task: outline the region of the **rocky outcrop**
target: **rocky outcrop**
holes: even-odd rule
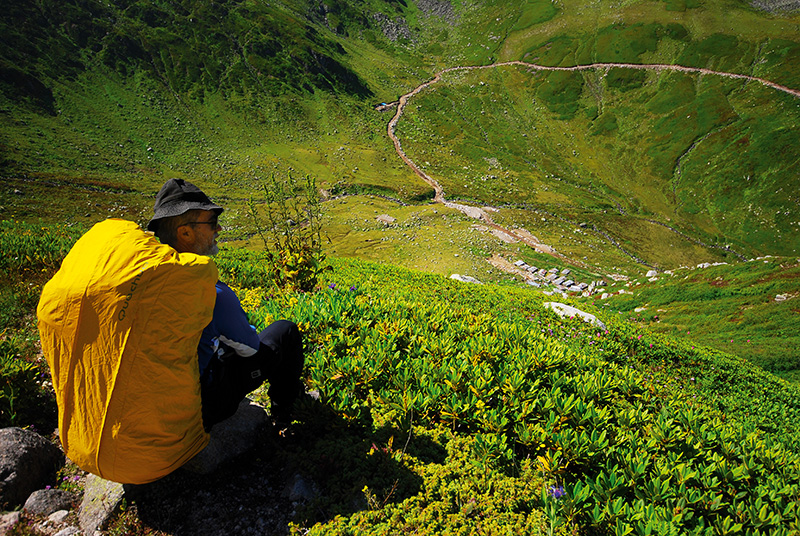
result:
[[[58,447],[35,432],[16,428],[0,429],[0,475],[3,479],[0,489],[5,509],[12,509],[24,504],[24,511],[8,512],[0,516],[0,536],[9,531],[27,515],[35,516],[34,526],[45,533],[65,536],[78,533],[92,535],[107,528],[125,502],[131,503],[144,492],[146,486],[123,485],[89,474],[85,475],[83,495],[55,488],[57,469],[65,463],[65,456]],[[223,464],[251,449],[269,424],[269,416],[265,409],[246,398],[240,405],[235,415],[212,427],[209,445],[181,469],[204,475],[214,472]],[[77,527],[72,525],[75,516],[68,513],[78,503]]]
[[[24,511],[37,515],[49,516],[57,511],[70,510],[77,499],[76,495],[68,491],[59,489],[44,489],[35,491],[29,496],[24,505]]]
[[[8,510],[23,505],[32,492],[44,487],[55,479],[56,472],[65,462],[64,454],[57,446],[35,432],[15,427],[0,429],[0,506]]]

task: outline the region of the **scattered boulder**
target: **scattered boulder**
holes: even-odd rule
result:
[[[94,535],[96,531],[105,529],[112,518],[120,511],[125,493],[123,484],[109,481],[95,475],[88,475],[85,483],[84,494],[79,513],[79,524],[84,533],[88,535]]]
[[[378,216],[377,215],[376,220],[379,222],[388,225],[392,224],[396,222],[396,218],[386,214],[382,214]]]
[[[572,317],[577,316],[581,318],[586,322],[591,324],[601,329],[606,329],[606,325],[595,316],[568,305],[556,302],[547,302],[543,304],[543,306],[552,310],[558,315],[562,317]]]
[[[10,508],[22,505],[32,492],[43,487],[54,480],[56,472],[65,462],[65,456],[58,447],[40,435],[34,432],[15,427],[0,429],[0,505]]]
[[[455,273],[450,276],[451,280],[452,279],[463,282],[477,284],[482,284],[482,282],[477,279],[473,277]]]
[[[22,513],[21,511],[12,511],[14,512],[9,512],[0,516],[0,534],[6,534],[20,521]]]
[[[24,510],[30,513],[37,515],[49,516],[56,512],[70,510],[77,498],[74,494],[68,491],[59,489],[42,489],[33,492],[28,498],[24,505]]]
[[[646,277],[649,278],[655,277],[658,275],[658,271],[656,270],[650,270],[646,273]]]
[[[50,514],[47,519],[49,523],[58,524],[63,523],[69,515],[69,510],[59,510]]]

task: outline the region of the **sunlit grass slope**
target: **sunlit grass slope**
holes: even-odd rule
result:
[[[442,184],[448,197],[503,206],[546,210],[588,223],[610,233],[649,263],[667,268],[734,254],[722,248],[728,246],[749,256],[756,254],[790,254],[797,250],[797,151],[794,142],[800,111],[800,99],[751,83],[746,86],[720,77],[667,73],[647,73],[635,87],[622,90],[611,86],[612,71],[550,75],[517,67],[501,67],[491,70],[448,74],[443,82],[414,99],[397,130],[408,154]],[[548,109],[548,99],[563,98],[564,87],[551,96],[547,92],[554,75],[574,81],[578,92],[568,99],[574,109],[565,118]],[[684,234],[670,233],[666,225]],[[615,224],[620,215],[624,225]],[[667,242],[659,234],[673,238]]]
[[[400,530],[431,534],[483,531],[498,534],[557,530],[586,533],[792,534],[800,521],[800,444],[796,430],[800,401],[796,387],[740,359],[651,331],[584,304],[607,325],[603,329],[574,318],[562,319],[543,307],[543,297],[527,289],[461,283],[435,275],[358,260],[331,258],[332,269],[315,293],[285,294],[270,289],[258,253],[225,247],[216,259],[223,278],[231,283],[257,328],[281,317],[298,322],[306,340],[307,362],[303,381],[322,392],[321,404],[304,405],[298,415],[298,437],[292,448],[277,452],[282,464],[317,483],[320,495],[297,513],[292,531],[319,534],[393,534]],[[4,375],[38,362],[25,322],[41,283],[51,274],[79,232],[72,227],[3,223],[0,239],[5,254],[0,262],[4,292],[25,292],[30,298],[10,313],[2,349]],[[48,391],[35,368],[33,390]]]
[[[800,295],[800,266],[797,258],[770,258],[733,265],[709,267],[705,269],[682,269],[670,274],[661,274],[655,282],[643,278],[633,282],[626,294],[613,294],[609,299],[595,301],[611,313],[620,313],[634,322],[646,325],[653,331],[679,336],[740,356],[772,373],[794,381],[799,380],[797,349],[800,345],[798,338],[800,331],[800,306],[796,300]]]
[[[241,200],[253,192],[254,177],[275,170],[314,174],[321,185],[353,192],[377,192],[417,203],[431,191],[398,160],[384,132],[390,112],[375,112],[374,103],[394,100],[442,68],[516,59],[560,67],[593,62],[672,63],[761,76],[792,87],[799,86],[800,49],[795,38],[796,14],[769,15],[737,2],[631,2],[612,6],[601,3],[530,1],[512,5],[504,2],[421,4],[374,1],[360,3],[328,2],[322,11],[301,3],[226,5],[204,7],[131,2],[89,13],[82,4],[15,5],[8,14],[3,56],[7,76],[0,101],[0,134],[7,180],[44,179],[108,188],[123,185],[134,191],[152,191],[167,176],[187,176],[206,183],[214,194]],[[530,210],[547,210],[569,220],[596,225],[597,246],[587,249],[561,245],[570,256],[596,256],[602,264],[620,264],[604,256],[611,248],[603,232],[647,263],[665,268],[731,257],[726,245],[745,255],[791,253],[796,247],[797,99],[762,86],[713,76],[615,69],[577,73],[532,73],[517,67],[447,75],[445,81],[414,100],[398,131],[412,158],[444,185],[448,196],[519,208],[520,225],[531,226],[538,218]],[[560,243],[561,233],[544,232],[541,239]],[[671,225],[686,235],[670,234],[662,225]]]
[[[797,388],[735,357],[656,334],[599,312],[608,329],[599,329],[576,319],[560,319],[542,308],[542,298],[526,290],[465,284],[422,273],[356,261],[333,260],[334,270],[319,292],[310,295],[265,297],[269,290],[247,287],[258,276],[240,270],[247,263],[239,254],[219,259],[224,271],[236,276],[252,319],[258,326],[284,316],[299,320],[309,342],[308,386],[321,390],[326,406],[351,427],[362,430],[376,473],[370,476],[351,472],[349,463],[335,471],[323,454],[337,432],[335,423],[314,431],[319,440],[301,447],[306,458],[326,460],[322,466],[303,466],[327,491],[300,516],[296,529],[310,528],[313,534],[363,532],[389,534],[399,530],[433,534],[458,531],[529,532],[559,527],[604,533],[630,529],[644,535],[648,530],[702,533],[738,532],[746,529],[790,533],[798,518],[793,504],[798,492],[795,420],[800,404]],[[351,506],[361,499],[364,509]]]

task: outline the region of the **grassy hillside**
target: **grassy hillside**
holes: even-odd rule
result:
[[[376,103],[392,103],[444,69],[518,60],[553,68],[603,62],[680,65],[759,77],[800,90],[800,44],[797,11],[756,8],[744,1],[718,0],[596,2],[399,0],[246,2],[40,0],[7,5],[0,22],[0,207],[12,235],[19,221],[33,226],[24,233],[30,238],[41,225],[66,224],[69,238],[107,216],[147,222],[155,193],[167,177],[187,177],[227,207],[222,238],[232,247],[259,249],[245,206],[265,175],[312,174],[323,191],[328,255],[352,257],[444,275],[459,273],[511,287],[522,281],[485,262],[494,256],[579,272],[586,280],[606,280],[611,298],[581,297],[584,305],[680,340],[736,355],[788,380],[797,381],[797,281],[800,99],[777,89],[716,74],[612,68],[557,73],[514,66],[453,70],[410,101],[395,131],[409,157],[443,186],[447,199],[496,209],[490,217],[505,229],[524,229],[561,254],[556,259],[489,233],[490,228],[456,210],[432,203],[433,191],[399,159],[385,131],[395,108],[377,112]],[[4,270],[36,278],[3,290],[2,332],[12,346],[30,354],[36,333],[18,332],[36,296],[35,285],[57,262],[58,254],[39,267],[35,252],[50,246],[37,241],[23,261],[6,264]],[[672,361],[690,377],[711,377],[705,363],[684,352]],[[777,381],[752,375],[733,387]],[[719,262],[729,265],[694,271],[684,267]],[[652,267],[660,270],[658,281],[646,281],[642,275]],[[727,404],[739,395],[733,390],[713,404]],[[767,263],[743,261],[764,255],[776,256]],[[395,219],[390,225],[376,219],[385,214]]]
[[[682,269],[670,274],[663,274],[653,282],[643,278],[633,281],[626,294],[613,294],[606,300],[602,300],[602,307],[610,312],[616,312],[636,323],[648,326],[652,331],[678,336],[686,336],[702,344],[715,347],[746,358],[766,370],[790,380],[798,381],[798,368],[795,350],[798,346],[797,334],[798,306],[798,258],[768,258],[729,266],[716,266],[703,269]]]
[[[284,316],[300,323],[308,353],[304,382],[322,393],[322,404],[304,406],[298,416],[296,442],[246,461],[251,468],[279,462],[288,476],[297,472],[321,490],[315,499],[296,511],[292,533],[330,534],[461,533],[700,534],[791,534],[800,528],[800,441],[796,429],[800,403],[797,387],[731,355],[662,335],[588,304],[581,305],[607,324],[604,330],[575,318],[560,318],[544,307],[541,294],[510,286],[465,284],[431,274],[357,260],[333,259],[333,270],[315,293],[283,294],[264,286],[266,270],[256,253],[226,247],[216,259],[224,278],[232,284],[257,328]],[[2,423],[26,424],[30,408],[52,407],[52,395],[29,341],[29,316],[41,281],[49,277],[80,230],[67,227],[4,223],[0,240],[6,253],[0,261],[2,292],[20,295],[2,343]],[[162,508],[137,521],[138,533],[179,534],[186,520]],[[36,426],[46,431],[48,418]]]

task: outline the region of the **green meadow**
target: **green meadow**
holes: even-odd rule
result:
[[[605,322],[604,329],[575,318],[560,318],[543,306],[544,296],[514,286],[462,284],[433,274],[362,260],[336,259],[316,292],[280,293],[263,285],[268,269],[259,253],[225,247],[216,260],[224,278],[231,283],[257,328],[283,317],[295,319],[304,333],[307,351],[306,385],[323,393],[320,402],[300,406],[295,449],[277,449],[273,461],[251,460],[247,464],[274,463],[312,479],[322,492],[298,510],[289,529],[294,534],[489,532],[635,534],[792,534],[798,527],[797,497],[800,492],[800,449],[795,426],[800,406],[796,386],[732,355],[666,335],[600,307],[582,305]],[[48,278],[81,230],[68,227],[3,223],[0,241],[9,255],[2,259],[4,301],[21,305],[6,313],[5,323],[17,329],[2,341],[3,381],[0,403],[4,424],[36,423],[40,431],[53,424],[54,400],[41,376],[47,365],[32,357],[30,314],[40,284]],[[162,518],[155,533],[139,524],[138,534],[169,534],[178,521]],[[253,395],[264,402],[268,395],[260,390]]]
[[[38,293],[75,240],[94,223],[112,216],[147,223],[156,190],[170,177],[187,178],[225,207],[218,264],[257,326],[279,317],[292,318],[302,326],[310,353],[303,381],[324,393],[322,403],[302,409],[298,451],[276,453],[276,461],[318,483],[321,495],[297,511],[290,531],[297,534],[487,533],[492,534],[794,534],[799,530],[800,472],[797,437],[800,228],[800,97],[760,83],[709,73],[615,67],[559,72],[497,62],[520,61],[551,68],[606,63],[675,65],[760,78],[800,91],[800,15],[787,4],[730,0],[626,0],[615,3],[535,0],[303,2],[97,2],[40,0],[6,6],[0,32],[0,401],[2,424],[52,429],[55,409],[33,319]],[[324,252],[332,268],[314,291],[297,295],[273,290],[247,203],[262,203],[261,181],[272,176],[315,177],[323,207]],[[483,208],[497,226],[529,233],[558,252],[554,257],[491,233],[487,223],[433,201],[435,191],[401,160],[386,131],[397,100],[447,68],[448,73],[409,100],[395,130],[406,155],[444,189],[445,200]],[[607,283],[596,295],[546,295],[486,261],[497,258],[574,271],[576,279]],[[542,303],[561,301],[595,314],[607,328],[556,316]],[[476,277],[483,286],[448,280],[453,273]]]

